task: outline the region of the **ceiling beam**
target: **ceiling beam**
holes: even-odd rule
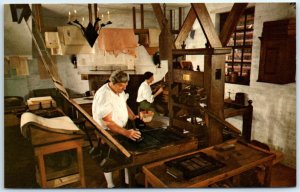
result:
[[[234,4],[228,16],[220,33],[220,40],[222,44],[222,46],[226,46],[231,36],[234,31],[237,24],[244,11],[249,3],[234,3]]]
[[[185,41],[188,36],[188,35],[191,30],[194,23],[196,19],[196,15],[193,9],[194,8],[191,8],[188,13],[186,19],[185,19],[183,24],[180,28],[180,31],[176,38],[174,43],[176,48],[179,49],[181,48],[181,44]]]
[[[213,24],[207,9],[204,3],[193,3],[191,4],[196,14],[196,16],[200,24],[208,42],[212,48],[215,48],[222,47],[222,45],[218,35]]]

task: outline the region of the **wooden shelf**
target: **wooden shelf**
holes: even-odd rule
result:
[[[232,51],[231,50],[230,48],[201,48],[197,49],[173,49],[172,52],[174,56],[183,55],[219,55],[228,54]]]
[[[240,60],[235,60],[233,61],[229,60],[224,61],[227,63],[241,63],[242,61]],[[251,64],[251,60],[243,60],[243,64],[244,63],[248,63]]]

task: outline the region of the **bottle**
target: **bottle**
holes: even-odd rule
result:
[[[199,65],[197,65],[197,69],[195,70],[200,71],[200,69]]]

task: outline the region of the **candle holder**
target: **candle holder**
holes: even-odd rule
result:
[[[102,27],[106,27],[104,26],[112,24],[111,20],[105,23],[101,23],[99,28],[98,22],[102,21],[101,20],[101,19],[97,17],[95,20],[94,25],[90,22],[88,23],[87,27],[83,27],[83,26],[76,18],[73,22],[69,21],[68,23],[69,25],[73,25],[79,27],[83,34],[85,38],[88,42],[91,47],[93,47],[94,44],[99,34],[98,35],[98,31],[100,31]]]

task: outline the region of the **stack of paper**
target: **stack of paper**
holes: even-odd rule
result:
[[[45,118],[34,114],[30,112],[26,112],[22,114],[20,124],[21,132],[24,137],[28,137],[28,128],[32,127],[42,129],[48,131],[59,133],[72,134],[79,134],[83,133],[80,130],[68,116],[57,117],[53,118]],[[34,126],[29,126],[32,125]]]
[[[36,97],[28,99],[27,102],[28,107],[30,110],[45,109],[53,107],[56,107],[56,103],[51,96],[46,96],[44,97]]]

